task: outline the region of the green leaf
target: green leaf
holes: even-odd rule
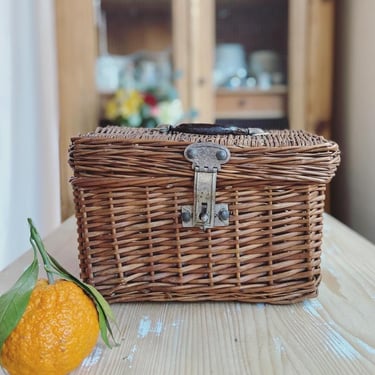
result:
[[[114,321],[115,319],[111,308],[108,303],[100,293],[93,286],[88,284],[82,283],[85,287],[89,289],[89,294],[92,295],[99,304],[103,310],[104,313],[106,317],[110,318],[110,320]]]
[[[104,314],[104,313],[100,307],[98,307],[97,310],[98,311],[99,323],[100,331],[103,342],[109,347],[111,348],[112,346],[109,341],[107,331],[107,320]]]
[[[9,291],[0,296],[0,352],[5,341],[12,331],[15,329],[23,315],[29,302],[32,291],[36,285],[39,269],[39,265],[36,253],[34,250],[34,259],[28,268],[24,271],[16,282]]]
[[[109,341],[108,335],[110,335],[115,345],[118,345],[113,334],[110,321],[115,323],[115,319],[111,308],[108,303],[100,293],[92,286],[81,281],[70,273],[52,256],[47,252],[39,235],[30,218],[28,219],[30,227],[31,237],[35,247],[39,252],[43,260],[45,270],[46,270],[49,280],[53,278],[51,274],[55,274],[61,278],[73,282],[86,292],[86,293],[95,303],[98,314],[101,337],[106,345],[111,348],[112,346]]]

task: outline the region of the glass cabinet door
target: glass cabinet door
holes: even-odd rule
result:
[[[288,0],[181,0],[172,2],[173,14],[174,61],[176,66],[187,73],[179,84],[185,105],[195,109],[198,121],[241,123],[256,120],[258,126],[288,127],[287,108],[288,5]]]
[[[182,105],[174,84],[176,78],[172,64],[172,11],[171,0],[102,0],[100,3],[98,29],[98,55],[96,75],[98,89],[101,99],[101,117],[104,124],[111,123],[135,127],[153,127],[160,123],[173,123],[181,121],[184,115]]]
[[[215,117],[218,122],[243,123],[261,127],[283,128],[288,127],[287,112],[287,77],[288,55],[288,0],[268,0],[264,1],[254,0],[247,1],[243,0],[216,0],[215,7],[215,42],[214,83],[216,89],[215,106]]]

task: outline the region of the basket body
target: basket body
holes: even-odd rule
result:
[[[268,134],[256,136],[165,134],[153,129],[139,129],[108,127],[89,134],[73,138],[70,150],[70,163],[74,172],[72,180],[78,230],[79,256],[82,279],[95,286],[109,302],[144,301],[200,301],[205,300],[280,303],[291,303],[316,296],[321,277],[320,270],[323,216],[326,184],[331,180],[339,163],[339,151],[336,143],[299,131],[272,131]],[[230,151],[230,158],[217,174],[215,203],[228,205],[229,216],[226,225],[209,228],[183,226],[182,207],[191,205],[195,198],[194,186],[195,170],[183,154],[189,145],[201,142],[225,145]]]

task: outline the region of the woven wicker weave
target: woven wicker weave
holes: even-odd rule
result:
[[[78,228],[79,256],[82,279],[95,286],[109,302],[141,301],[175,301],[230,300],[250,302],[289,303],[316,296],[321,277],[322,216],[324,209],[325,187],[334,175],[340,159],[338,145],[323,138],[300,131],[272,131],[267,134],[255,136],[238,135],[203,135],[160,132],[154,129],[140,129],[108,127],[86,135],[73,138],[70,150],[70,163],[74,171],[72,180]],[[217,175],[216,202],[229,204],[229,225],[203,230],[199,228],[184,228],[181,223],[181,206],[193,202],[194,170],[183,154],[189,144],[205,141],[226,145],[232,156]]]

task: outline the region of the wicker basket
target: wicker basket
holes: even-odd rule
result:
[[[80,269],[83,280],[95,286],[109,302],[142,301],[200,301],[205,300],[281,303],[291,303],[316,296],[321,277],[320,263],[321,259],[322,227],[326,185],[333,177],[340,160],[339,148],[335,143],[302,131],[271,131],[267,133],[245,129],[221,128],[220,134],[200,134],[217,132],[216,127],[183,124],[179,128],[141,129],[110,127],[98,129],[94,132],[73,138],[70,148],[70,163],[74,172],[71,182],[73,187],[78,231]]]

